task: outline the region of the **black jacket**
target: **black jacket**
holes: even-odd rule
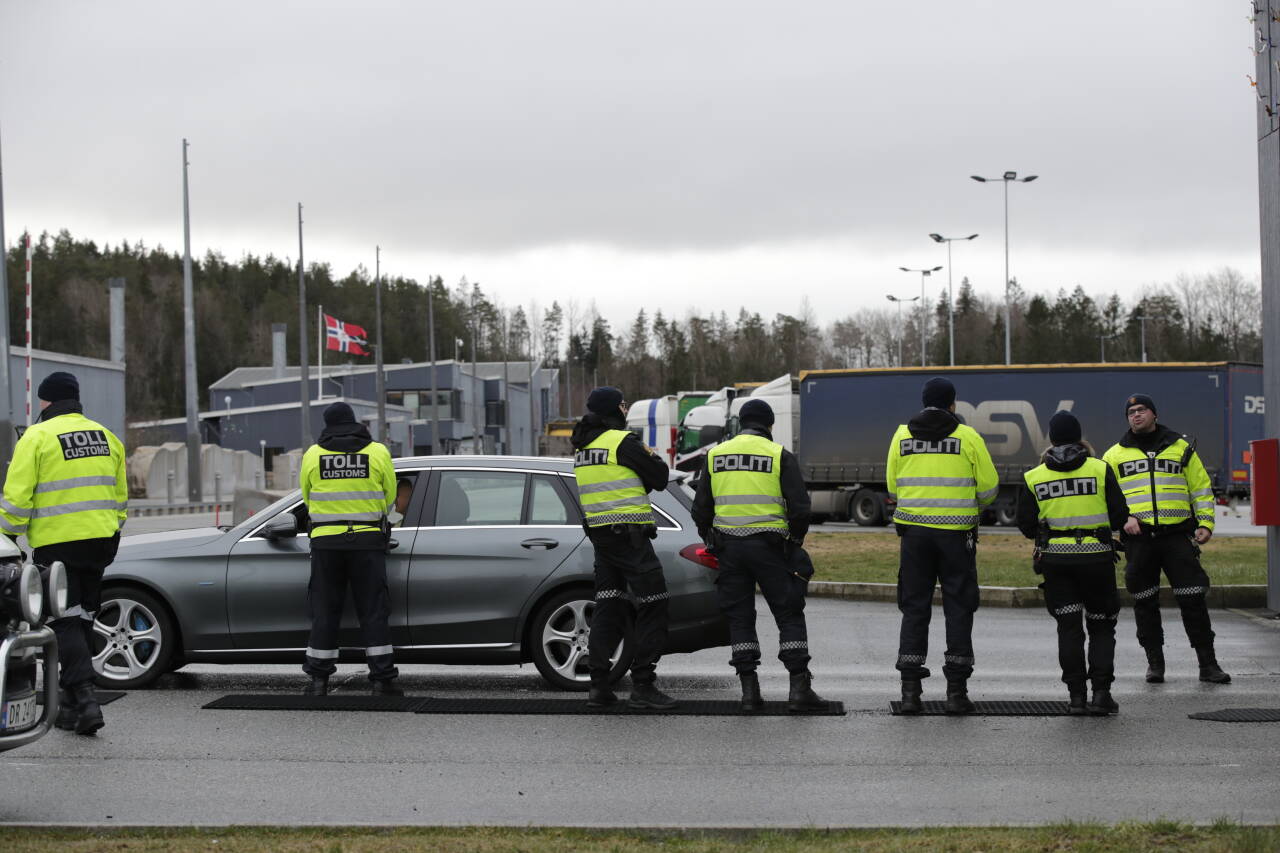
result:
[[[669,478],[669,468],[663,460],[644,446],[634,433],[629,433],[618,446],[617,459],[619,464],[634,471],[648,492],[666,490]],[[627,430],[625,420],[620,413],[603,416],[588,412],[576,425],[571,436],[571,445],[575,451],[585,447],[607,430]]]
[[[780,485],[786,504],[786,517],[789,530],[789,538],[797,543],[802,543],[809,529],[811,505],[806,486],[796,456],[784,448],[781,453]],[[709,466],[699,478],[691,513],[700,535],[706,541],[714,524],[714,496],[712,492]],[[741,430],[742,434],[757,435],[773,441],[771,433],[766,429],[752,426]],[[761,531],[760,535],[777,535],[770,531]],[[710,456],[706,463],[710,466]]]
[[[1113,470],[1108,464],[1105,476],[1105,491],[1109,528],[1113,531],[1122,529],[1129,516],[1126,500]],[[1050,470],[1062,472],[1078,470],[1090,456],[1088,450],[1079,443],[1052,447],[1045,455],[1044,462]],[[1036,498],[1024,480],[1019,489],[1017,505],[1017,526],[1024,536],[1031,539],[1036,537],[1039,526],[1039,507]],[[1098,561],[1098,555],[1085,555],[1055,554],[1042,557],[1045,562],[1061,562],[1068,563]]]
[[[1145,453],[1154,452],[1159,453],[1185,436],[1167,427],[1157,423],[1155,429],[1150,433],[1136,434],[1131,430],[1127,430],[1118,442],[1121,447],[1134,447]]]
[[[350,453],[358,452],[374,440],[365,425],[358,423],[345,423],[325,427],[317,440],[318,445],[327,451]],[[380,532],[364,531],[341,536],[326,536],[310,539],[311,550],[385,550],[387,546],[387,536]],[[310,526],[309,517],[300,518],[300,526]]]
[[[908,421],[907,426],[913,438],[930,441],[936,441],[950,436],[961,423],[959,417],[947,410],[936,408],[927,408],[920,411]]]

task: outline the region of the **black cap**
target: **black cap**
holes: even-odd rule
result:
[[[956,390],[951,381],[942,377],[935,377],[925,383],[922,393],[922,402],[925,407],[947,409],[956,402]]]
[[[1049,429],[1048,433],[1050,442],[1055,446],[1079,443],[1082,438],[1082,430],[1078,419],[1068,411],[1060,410],[1052,416],[1049,422]]]
[[[587,410],[600,416],[619,412],[623,399],[622,391],[610,386],[601,386],[592,390],[587,399]]]
[[[335,426],[343,424],[356,424],[356,420],[354,412],[350,405],[344,402],[339,401],[328,406],[324,411],[323,417],[326,426]]]
[[[1140,405],[1144,406],[1150,410],[1153,414],[1157,414],[1156,407],[1151,397],[1145,394],[1132,394],[1127,399],[1125,405],[1125,415],[1128,416],[1130,410],[1133,406]]]
[[[37,391],[37,395],[40,400],[52,403],[67,400],[79,400],[79,386],[77,378],[71,373],[59,371],[50,374],[40,384]]]
[[[739,414],[739,420],[741,424],[755,423],[770,429],[776,420],[773,411],[766,401],[759,399],[749,399],[741,408]]]

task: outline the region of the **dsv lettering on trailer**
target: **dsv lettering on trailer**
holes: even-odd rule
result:
[[[773,459],[768,456],[745,454],[725,454],[713,457],[713,473],[732,471],[741,471],[757,473],[773,473]]]
[[[901,440],[899,449],[900,455],[905,456],[917,454],[947,454],[958,455],[962,452],[960,439],[953,437],[948,437],[943,439],[932,441],[910,438]]]
[[[574,458],[574,467],[592,465],[603,465],[608,463],[609,451],[607,448],[587,448],[576,451]]]
[[[1076,496],[1098,495],[1097,479],[1093,478],[1075,478],[1043,482],[1035,485],[1035,494],[1038,500]]]
[[[369,458],[367,454],[350,453],[348,454],[325,454],[320,456],[320,480],[326,480],[369,478]]]
[[[103,430],[81,430],[57,435],[62,447],[63,456],[65,460],[72,460],[93,457],[104,457],[110,455],[110,446]]]
[[[1149,473],[1152,469],[1151,464],[1153,460],[1147,459],[1140,459],[1122,462],[1120,466],[1120,476],[1126,477],[1138,474]],[[1179,460],[1158,458],[1153,461],[1155,473],[1176,474],[1182,473],[1182,465]]]

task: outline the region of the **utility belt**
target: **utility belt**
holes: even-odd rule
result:
[[[653,523],[634,524],[619,523],[597,526],[590,526],[584,520],[583,528],[589,538],[598,536],[619,537],[629,537],[632,545],[638,545],[645,539],[657,539],[657,525]]]
[[[1113,560],[1118,562],[1118,553],[1124,550],[1122,544],[1112,537],[1110,528],[1084,528],[1052,529],[1042,523],[1037,530],[1033,560],[1038,564],[1045,555],[1054,556],[1059,552],[1046,551],[1050,539],[1063,538],[1074,538],[1078,546],[1086,540],[1092,539],[1108,547]],[[1103,551],[1097,553],[1102,556],[1109,552]]]
[[[349,541],[360,535],[367,533],[379,533],[384,540],[384,550],[390,550],[391,533],[392,528],[388,519],[385,515],[378,521],[374,522],[363,520],[342,519],[322,522],[309,521],[308,528],[309,537],[317,527],[346,526],[347,530],[339,535],[345,540]],[[376,529],[372,531],[357,531],[355,527],[371,527]]]
[[[1155,525],[1139,520],[1140,536],[1150,536],[1154,538],[1159,538],[1172,535],[1188,535],[1194,532],[1199,523],[1193,518],[1189,518],[1176,524],[1162,525]]]

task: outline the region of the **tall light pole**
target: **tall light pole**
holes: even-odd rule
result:
[[[1109,339],[1114,339],[1119,337],[1119,333],[1114,332],[1109,334],[1101,334],[1098,336],[1100,341],[1100,362],[1106,364],[1105,349],[1105,341]]]
[[[1010,289],[1009,258],[1008,186],[1010,182],[1020,182],[1027,183],[1037,179],[1039,175],[1032,175],[1018,179],[1016,171],[1006,171],[1000,178],[989,178],[973,175],[972,179],[981,183],[1002,181],[1004,189],[1005,284],[1005,315],[1005,364],[1011,364],[1011,312]]]
[[[197,409],[197,381],[195,343],[194,301],[190,237],[188,169],[189,163],[187,157],[188,141],[184,138],[182,142],[183,176],[183,224],[184,246],[183,271],[185,392],[188,501],[195,504],[203,500],[201,477],[202,470],[200,454],[201,448]],[[3,355],[7,361],[8,352]]]
[[[1144,315],[1138,315],[1132,318],[1140,322],[1140,338],[1141,360],[1145,364],[1148,360],[1145,339],[1145,323],[1149,318]]]
[[[926,280],[932,273],[941,270],[943,266],[937,266],[933,268],[918,269],[899,267],[904,272],[913,273],[917,272],[921,274],[921,294],[920,298],[921,320],[920,330],[921,342],[921,367],[926,366],[927,341],[927,307],[928,303],[926,295]]]
[[[890,294],[886,296],[888,300],[897,304],[898,308],[897,330],[898,334],[898,366],[903,367],[903,332],[901,316],[902,302],[916,302],[921,297],[901,298]]]
[[[946,266],[948,271],[948,326],[949,348],[949,366],[955,366],[954,305],[952,279],[951,243],[957,240],[970,241],[978,237],[977,233],[961,238],[949,238],[936,233],[932,233],[928,236],[938,243],[946,243],[948,256],[948,262]]]
[[[0,359],[2,363],[0,367],[0,457],[6,465],[11,457],[14,438],[12,427],[12,406],[10,364],[10,341],[7,269],[7,246],[4,227],[3,178],[2,158],[0,158]]]

